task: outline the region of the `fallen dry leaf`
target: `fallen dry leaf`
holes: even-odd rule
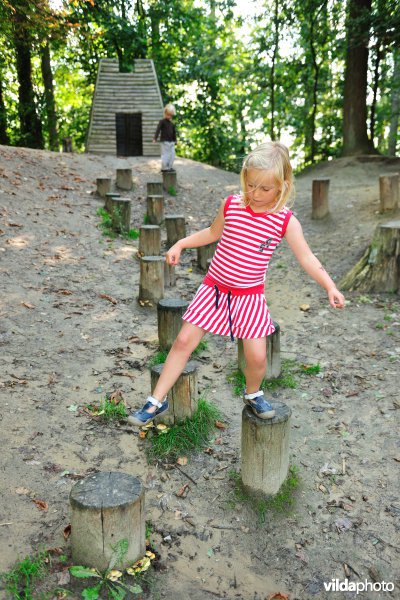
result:
[[[300,310],[304,312],[306,312],[310,310],[310,305],[308,304],[303,304],[299,306]]]
[[[177,460],[177,464],[181,466],[183,466],[187,465],[188,461],[188,458],[184,456],[183,457],[179,457]]]
[[[116,305],[118,302],[114,298],[107,294],[99,294],[99,297],[107,300],[113,304]]]
[[[63,535],[66,540],[70,537],[71,533],[71,523],[64,528]]]
[[[38,500],[32,500],[37,507],[41,510],[46,511],[48,510],[48,503],[44,501]]]
[[[142,439],[146,438],[147,432],[145,431],[139,431],[139,438]]]
[[[222,422],[218,420],[215,421],[215,426],[220,429],[225,429],[226,427],[226,425]]]
[[[121,402],[125,404],[126,405],[125,401],[122,394],[122,391],[118,389],[119,390],[115,390],[110,396],[109,400],[116,405],[120,403]]]
[[[268,600],[289,600],[289,595],[281,592],[277,592],[268,596]]]
[[[187,483],[183,485],[177,493],[176,491],[176,496],[178,497],[185,498],[190,488],[189,487],[189,483],[188,485]]]
[[[28,302],[22,302],[21,304],[27,308],[31,309],[35,309],[36,307],[32,304]]]

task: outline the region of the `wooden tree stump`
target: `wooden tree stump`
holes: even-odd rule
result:
[[[116,184],[117,188],[128,191],[132,189],[133,184],[132,173],[132,168],[120,168],[116,170]]]
[[[163,194],[163,183],[161,182],[148,182],[147,185],[147,196],[151,196],[155,195],[158,196],[162,196]]]
[[[128,552],[123,558],[123,564],[116,564],[115,568],[123,569],[134,563],[145,554],[145,531],[144,490],[140,482],[136,477],[120,472],[101,472],[90,476],[76,483],[73,487],[70,494],[70,503],[72,508],[71,531],[72,558],[74,564],[95,568],[102,572],[108,568],[111,559],[114,555],[113,547],[122,540],[128,540]]]
[[[400,292],[400,220],[394,220],[380,224],[376,227],[372,242],[359,261],[347,274],[342,280],[339,285],[340,289],[347,290],[358,290],[364,292],[374,293],[379,292]]]
[[[380,201],[380,212],[383,212],[391,210],[396,210],[399,205],[399,174],[395,173],[397,174],[383,175],[379,177]]]
[[[71,137],[66,137],[62,139],[62,151],[65,153],[72,153],[73,151],[72,141]]]
[[[242,411],[241,457],[241,476],[244,487],[251,493],[261,493],[265,495],[276,495],[288,475],[289,463],[289,442],[291,409],[282,402],[272,403],[276,413],[274,418],[263,420],[254,415],[251,409],[246,406]]]
[[[208,260],[212,258],[217,246],[217,242],[215,242],[205,246],[197,247],[197,265],[202,271],[206,271],[208,268]]]
[[[158,324],[158,331],[159,345],[161,350],[169,350],[174,342],[182,326],[182,317],[188,306],[188,302],[180,299],[170,298],[164,298],[159,301],[157,306]]]
[[[328,202],[329,196],[329,187],[330,179],[316,179],[312,181],[312,219],[322,219],[329,214],[329,206]]]
[[[121,196],[119,193],[115,192],[107,192],[105,195],[105,202],[104,207],[110,214],[111,210],[111,204],[110,199],[115,198],[120,198]]]
[[[153,306],[164,297],[164,265],[165,259],[161,256],[145,256],[140,259],[140,277],[139,298],[139,303],[143,303],[149,306]]]
[[[175,196],[176,195],[177,187],[177,174],[175,170],[171,171],[166,171],[162,172],[163,182],[163,187],[166,192],[170,194]]]
[[[165,215],[165,224],[167,232],[167,243],[170,248],[175,243],[180,239],[186,237],[186,228],[185,219],[184,215],[179,215],[176,214],[172,215]]]
[[[270,380],[275,379],[280,377],[281,373],[280,337],[280,327],[278,323],[274,321],[275,331],[270,335],[266,337],[267,366],[266,368],[265,379]],[[246,365],[243,347],[243,341],[238,338],[238,368],[243,372]]]
[[[159,256],[161,248],[161,231],[159,225],[144,225],[140,227],[139,248],[139,252],[141,256]]]
[[[169,409],[167,413],[162,415],[154,421],[169,424],[177,423],[188,417],[191,418],[198,405],[197,378],[197,367],[193,362],[189,361],[182,373],[168,395],[169,405]],[[164,365],[160,364],[152,367],[151,372],[151,392],[153,393]]]
[[[165,261],[164,270],[164,284],[165,288],[174,287],[175,287],[176,283],[176,274],[175,267],[176,266],[170,265],[166,262]]]
[[[164,220],[164,197],[161,195],[153,195],[147,197],[147,214],[149,223],[156,225],[161,225]]]
[[[110,213],[113,231],[123,234],[128,233],[130,229],[131,213],[131,202],[129,198],[118,198],[115,197],[107,199],[110,206]]]
[[[109,193],[111,188],[111,178],[105,177],[100,177],[96,178],[96,188],[97,196],[98,194],[101,198],[105,198],[107,193]]]

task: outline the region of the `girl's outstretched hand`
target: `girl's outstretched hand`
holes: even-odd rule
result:
[[[179,263],[181,253],[181,249],[179,245],[178,244],[174,244],[168,251],[166,254],[166,261],[168,265],[175,266]]]
[[[331,307],[336,308],[343,308],[345,305],[345,299],[343,295],[335,288],[331,288],[328,292],[328,297]]]

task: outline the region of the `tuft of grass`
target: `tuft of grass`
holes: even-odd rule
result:
[[[378,329],[384,329],[385,327],[386,326],[382,323],[376,323],[375,328]]]
[[[266,513],[269,511],[276,513],[289,513],[295,502],[295,492],[300,485],[299,468],[295,465],[291,465],[289,469],[288,475],[277,494],[273,496],[267,497],[257,494],[250,493],[243,485],[240,474],[236,471],[232,471],[228,474],[234,485],[233,493],[235,501],[248,506],[258,515],[259,523],[264,525],[266,517]],[[230,501],[229,504],[232,508],[236,502]]]
[[[161,459],[167,459],[176,460],[178,457],[194,451],[203,449],[209,443],[215,428],[215,421],[221,419],[221,414],[218,408],[204,399],[200,398],[198,403],[198,407],[191,418],[187,418],[181,423],[173,425],[164,433],[160,432],[155,428],[150,431],[147,438],[151,445],[147,451],[148,460],[152,462]]]
[[[309,365],[305,364],[300,365],[300,370],[305,374],[310,375],[319,374],[321,371],[321,367],[319,363],[315,363],[317,364],[313,364]]]
[[[139,230],[134,228],[132,229],[131,229],[123,236],[124,238],[129,239],[135,240],[139,238],[140,234]]]
[[[1,574],[1,579],[5,585],[5,590],[10,593],[13,600],[31,600],[34,598],[33,593],[37,587],[36,584],[39,580],[44,578],[47,572],[47,567],[50,561],[48,553],[44,551],[32,556],[27,556],[22,561],[18,562],[10,572]]]
[[[174,196],[178,195],[177,194],[177,192],[174,186],[170,186],[167,191],[169,195]]]
[[[111,217],[108,211],[104,208],[99,208],[97,211],[97,216],[101,217],[101,223],[98,225],[104,235],[110,238],[116,239],[117,235],[112,229],[112,222]]]
[[[295,366],[296,364],[294,360],[287,359],[282,362],[282,372],[280,377],[275,379],[269,380],[264,379],[261,384],[261,390],[274,390],[278,388],[289,388],[293,389],[297,387],[297,385],[294,374],[297,370]],[[245,388],[246,383],[244,374],[240,370],[236,370],[228,376],[228,382],[233,384],[235,395],[240,396]]]
[[[86,405],[86,407],[89,411],[93,417],[100,417],[100,420],[109,423],[113,421],[119,421],[125,419],[128,415],[124,403],[122,402],[115,403],[108,398],[103,399],[105,400],[101,400],[99,404],[94,403]]]
[[[150,224],[150,219],[148,214],[147,213],[144,215],[144,219],[143,221],[144,225],[146,225]]]
[[[201,352],[202,352],[208,349],[208,342],[204,340],[201,340],[197,347],[195,349],[192,353],[192,356],[195,356],[201,354]]]

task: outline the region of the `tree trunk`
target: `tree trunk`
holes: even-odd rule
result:
[[[50,48],[48,42],[41,50],[41,69],[44,88],[44,92],[47,116],[47,126],[49,138],[49,148],[54,151],[59,151],[59,141],[57,127],[57,119],[55,101],[53,79],[50,55]]]
[[[343,133],[343,156],[376,153],[372,141],[368,138],[367,127],[367,85],[368,63],[368,50],[371,10],[371,0],[349,0],[349,13],[347,23],[347,44],[344,92]]]
[[[370,123],[370,136],[373,141],[375,133],[376,112],[377,100],[379,87],[380,77],[380,68],[383,57],[383,51],[380,40],[379,38],[376,47],[376,53],[374,70],[373,87],[373,98],[371,106]]]
[[[400,51],[396,48],[393,53],[394,63],[394,67],[391,90],[391,111],[390,128],[388,140],[388,151],[389,155],[396,155],[400,107]]]
[[[0,143],[5,145],[9,144],[9,137],[7,131],[7,114],[3,96],[3,87],[2,74],[0,70]]]
[[[274,15],[273,24],[274,22],[274,45],[273,50],[272,63],[270,73],[270,109],[271,113],[270,130],[270,134],[271,140],[276,140],[275,131],[275,67],[278,53],[279,41],[280,22],[278,14],[279,6],[279,0],[275,0]]]

